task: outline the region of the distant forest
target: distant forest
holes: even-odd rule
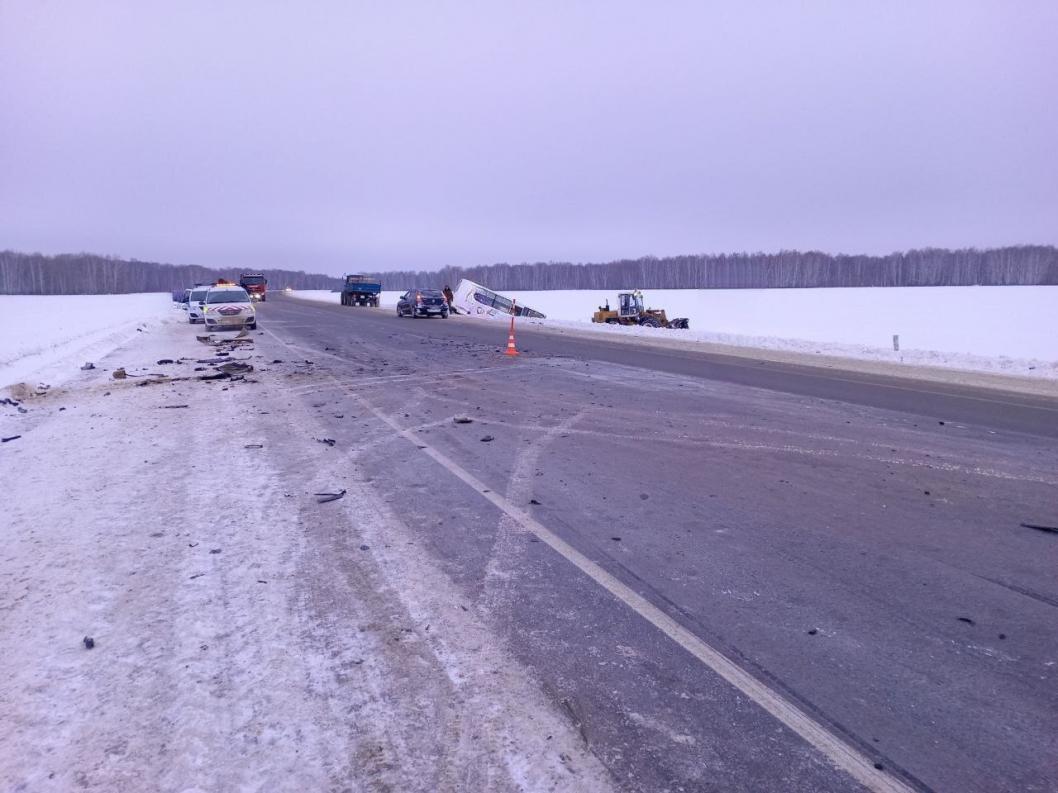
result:
[[[504,264],[465,268],[447,267],[439,270],[374,273],[388,290],[455,285],[464,277],[498,290],[769,288],[889,286],[1058,285],[1058,248],[1051,246],[1013,246],[993,249],[923,249],[883,256],[833,255],[817,252],[793,252],[652,257],[593,264],[560,263]],[[170,291],[221,277],[238,279],[238,268],[213,269],[194,265],[173,265],[84,254],[49,256],[4,251],[0,253],[0,294],[84,294]],[[341,285],[339,277],[270,268],[264,271],[271,288],[330,289]]]
[[[92,294],[169,292],[199,283],[204,283],[223,278],[237,281],[240,273],[248,270],[236,268],[209,268],[196,265],[175,265],[86,254],[66,254],[51,256],[0,250],[0,294]],[[329,276],[295,271],[272,269],[264,272],[271,288],[328,289],[338,287],[342,280]]]
[[[594,264],[555,263],[505,264],[467,268],[447,267],[437,271],[407,271],[376,273],[386,289],[400,290],[420,286],[455,285],[463,277],[497,290],[617,289],[794,288],[819,287],[1008,285],[1058,285],[1058,248],[1051,246],[1013,246],[993,249],[923,249],[881,256],[853,255],[833,255],[817,252],[744,253],[713,255],[691,255],[661,258],[649,257]]]

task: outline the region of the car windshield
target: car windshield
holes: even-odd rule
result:
[[[227,289],[225,290],[213,290],[208,293],[206,300],[207,304],[226,303],[246,303],[250,301],[249,295],[243,290],[233,290]]]
[[[196,301],[200,301],[204,300],[209,290],[195,290],[190,293],[190,300]]]

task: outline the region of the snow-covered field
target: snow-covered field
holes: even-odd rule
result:
[[[170,294],[148,293],[146,294],[44,296],[28,295],[0,295],[0,388],[21,382],[56,384],[77,372],[82,364],[99,358],[126,341],[140,329],[147,330],[155,323],[171,318],[183,320],[185,316],[172,301]]]
[[[541,325],[579,327],[597,332],[674,339],[863,359],[1040,377],[1058,378],[1058,287],[1043,286],[1005,287],[869,288],[742,290],[649,290],[644,293],[649,307],[664,308],[670,317],[689,317],[691,330],[681,331],[591,325],[591,312],[608,299],[614,306],[617,291],[552,291],[503,293],[549,316]],[[337,303],[336,292],[296,292],[297,297]],[[381,307],[392,309],[400,292],[383,292]],[[893,351],[893,335],[899,335],[900,351]]]

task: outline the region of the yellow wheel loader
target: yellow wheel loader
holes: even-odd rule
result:
[[[632,292],[619,293],[617,310],[610,309],[609,301],[593,314],[592,321],[598,323],[628,325],[637,325],[656,328],[660,327],[676,329],[689,329],[689,322],[688,318],[676,318],[669,320],[664,309],[648,309],[644,307],[643,295],[641,291],[636,290]]]

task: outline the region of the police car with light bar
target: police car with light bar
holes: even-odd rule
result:
[[[247,291],[239,285],[228,282],[217,281],[206,293],[203,309],[203,315],[207,329],[219,330],[228,328],[235,329],[257,329],[255,308]]]

